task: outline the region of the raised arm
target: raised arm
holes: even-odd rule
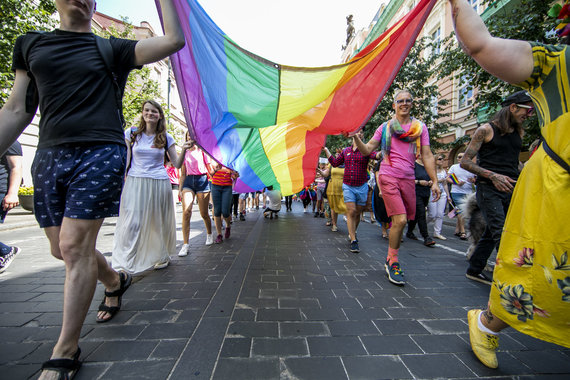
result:
[[[172,161],[172,157],[171,159],[171,163],[172,162],[174,167],[178,169],[180,169],[181,168],[184,161],[186,151],[191,148],[194,144],[194,143],[195,142],[190,140],[183,143],[182,148],[180,155],[177,155],[177,157],[176,161]]]
[[[164,27],[164,35],[141,40],[136,44],[135,51],[135,61],[136,65],[141,65],[157,61],[171,55],[182,48],[185,43],[183,32],[178,19],[176,10],[172,0],[160,0],[160,5],[162,13],[162,19]]]
[[[504,192],[512,192],[516,181],[507,176],[505,176],[483,168],[476,164],[473,160],[480,149],[482,144],[489,141],[493,138],[493,130],[489,124],[485,124],[476,129],[460,163],[460,166],[464,169],[480,177],[488,178],[498,190]]]
[[[457,38],[463,50],[469,55],[485,70],[496,77],[513,84],[520,83],[530,77],[533,69],[533,59],[530,43],[518,40],[496,38],[491,35],[482,20],[470,4],[465,0],[449,0],[452,10],[452,16]]]
[[[355,143],[358,149],[363,156],[367,156],[371,154],[379,145],[379,141],[375,140],[376,139],[371,138],[368,143],[365,144],[360,138],[357,134],[352,136]]]
[[[28,114],[25,109],[26,90],[30,80],[24,70],[16,70],[16,75],[13,87],[9,97],[4,105],[0,110],[0,156],[7,150],[32,120],[36,111]]]

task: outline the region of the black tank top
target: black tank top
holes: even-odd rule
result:
[[[493,130],[494,134],[492,140],[487,143],[482,144],[477,156],[477,164],[481,167],[499,174],[505,175],[516,180],[519,175],[519,156],[522,146],[522,141],[521,137],[517,131],[501,135],[499,130],[493,123],[489,123]],[[478,181],[491,182],[482,177],[478,177]]]

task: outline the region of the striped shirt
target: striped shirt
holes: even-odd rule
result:
[[[224,186],[232,186],[233,182],[231,176],[231,172],[226,169],[220,169],[222,170],[217,170],[214,174],[212,178],[212,183],[213,185]]]

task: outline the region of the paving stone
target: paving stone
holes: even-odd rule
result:
[[[159,359],[177,359],[180,355],[185,347],[187,343],[187,339],[168,339],[160,341],[151,354],[149,358],[150,360]]]
[[[456,335],[414,335],[412,338],[420,347],[425,353],[446,353],[467,352],[471,351],[470,344]]]
[[[278,337],[278,326],[277,322],[257,322],[241,321],[231,322],[231,323],[228,329],[227,334],[234,337],[236,336],[249,337]]]
[[[368,353],[372,355],[390,355],[401,354],[422,353],[422,351],[418,345],[408,336],[398,336],[395,335],[391,336],[362,336],[361,339]]]
[[[287,379],[310,380],[316,379],[339,380],[347,380],[348,378],[341,362],[340,358],[324,357],[313,357],[309,358],[288,358],[284,360],[285,369],[282,376]]]
[[[308,348],[307,343],[304,338],[253,338],[252,356],[277,356],[281,357],[294,356],[308,356]]]
[[[157,341],[139,341],[135,342],[129,341],[107,341],[100,345],[98,349],[97,349],[87,357],[89,361],[102,362],[121,362],[135,360],[146,360],[154,350],[158,343]]]
[[[310,356],[339,356],[364,355],[366,352],[360,340],[356,337],[308,337],[307,342],[309,346]]]
[[[146,327],[142,325],[126,325],[115,326],[103,325],[89,332],[85,337],[86,340],[103,340],[101,341],[119,340],[123,341],[128,340],[133,340],[137,338]]]
[[[314,336],[329,336],[330,334],[325,323],[321,322],[283,322],[279,324],[280,337],[293,337],[297,336],[301,337]]]
[[[223,344],[220,355],[222,357],[250,357],[252,338],[225,338]]]
[[[318,299],[279,299],[279,308],[287,309],[288,308],[318,308],[321,306]]]
[[[468,327],[466,323],[461,320],[418,320],[431,334],[442,334],[465,333],[468,331]]]
[[[390,318],[386,312],[383,308],[343,308],[343,310],[349,320],[371,320],[375,319]]]
[[[328,321],[327,324],[329,329],[332,336],[349,336],[372,335],[378,335],[379,331],[371,321]]]
[[[354,356],[352,357],[343,357],[342,359],[350,380],[390,379],[411,379],[413,378],[402,362],[397,356]]]
[[[374,323],[383,335],[399,335],[422,334],[429,334],[429,331],[423,327],[420,323],[414,320],[404,319],[383,319],[379,320],[373,320]]]
[[[232,317],[232,321],[254,321],[255,319],[256,314],[254,310],[250,309],[234,309]]]
[[[142,311],[136,314],[130,321],[130,323],[135,324],[144,324],[165,323],[174,322],[178,318],[179,314],[178,312],[171,310],[156,310],[154,311]]]
[[[41,345],[38,343],[20,343],[16,344],[0,344],[0,365],[11,364],[19,360],[20,360],[38,348]]]
[[[189,338],[193,333],[196,327],[197,322],[190,322],[186,323],[155,323],[147,326],[140,335],[138,339],[176,339]]]
[[[23,326],[33,320],[42,315],[38,313],[20,313],[14,312],[16,313],[6,313],[0,314],[0,327],[18,327]]]
[[[105,373],[104,377],[110,379],[143,379],[156,380],[167,379],[169,374],[175,363],[175,360],[156,360],[150,361],[137,361],[136,363],[122,362],[114,362]]]
[[[527,351],[511,352],[511,355],[518,359],[531,368],[534,372],[548,374],[554,374],[558,373],[562,374],[566,374],[570,373],[570,361],[568,360],[568,356],[559,351],[550,350],[548,351]]]
[[[324,321],[345,320],[347,319],[344,313],[341,309],[327,308],[302,308],[301,311],[302,316],[307,320],[320,321]]]
[[[188,309],[190,310],[185,310],[180,313],[178,317],[175,321],[177,323],[185,323],[193,321],[197,321],[201,319],[203,312],[202,310],[194,309]]]
[[[518,359],[514,357],[509,353],[505,352],[497,351],[497,356],[499,364],[499,368],[495,369],[488,368],[479,361],[473,352],[459,352],[454,355],[473,372],[479,377],[483,378],[487,378],[503,376],[509,379],[515,378],[524,378],[524,375],[529,375],[533,373],[533,370]]]
[[[475,377],[473,372],[466,366],[455,356],[451,354],[425,354],[421,355],[401,355],[400,357],[406,366],[416,378],[433,378],[437,377],[450,378],[456,378]]]
[[[259,321],[300,321],[302,318],[299,309],[258,309],[256,320]]]
[[[212,379],[217,380],[250,380],[254,379],[265,380],[280,380],[280,373],[279,358],[220,358],[216,367]]]

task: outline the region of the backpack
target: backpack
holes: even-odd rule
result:
[[[125,126],[125,122],[122,110],[122,104],[123,90],[119,84],[114,63],[114,53],[109,39],[94,35],[97,49],[103,60],[109,76],[112,80],[116,104],[123,130]],[[26,92],[26,113],[34,113],[38,106],[39,102],[38,92],[33,74],[31,73],[28,61],[28,56],[31,49],[36,42],[44,35],[49,34],[53,34],[53,31],[49,32],[45,31],[28,31],[26,37],[22,41],[22,53],[28,77],[31,79]]]

